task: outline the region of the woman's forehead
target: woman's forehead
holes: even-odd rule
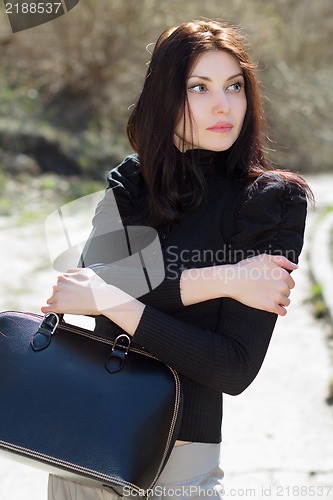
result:
[[[234,74],[242,72],[240,66],[238,62],[232,55],[225,51],[219,50],[214,51],[208,51],[200,54],[193,64],[191,68],[189,73],[189,77],[196,76],[208,76],[219,75],[224,77],[228,77]]]

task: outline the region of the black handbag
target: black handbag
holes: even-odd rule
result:
[[[34,313],[12,312],[2,312],[0,316],[0,448],[8,457],[25,459],[30,463],[47,469],[51,473],[93,486],[109,488],[121,495],[131,491],[141,495],[153,487],[166,463],[175,441],[181,414],[181,390],[177,373],[143,349],[132,344],[129,336],[123,333],[113,340],[98,336],[88,330],[65,323],[53,312],[43,317]]]

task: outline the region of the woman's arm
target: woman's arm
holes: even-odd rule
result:
[[[236,265],[223,265],[185,270],[177,279],[171,279],[167,276],[154,292],[149,301],[155,307],[165,309],[165,304],[170,304],[171,310],[221,297],[229,297],[249,306],[282,315],[286,314],[285,306],[289,304],[290,289],[294,288],[294,282],[287,271],[295,270],[297,266],[283,256],[259,255],[257,257],[246,259]],[[133,201],[137,197],[140,185],[137,160],[131,155],[119,166],[111,171],[108,177],[109,186],[104,199],[97,208],[95,217],[93,221],[93,230],[83,252],[82,259],[84,267],[98,263],[105,263],[106,275],[109,262],[113,262],[123,258],[128,252],[127,242],[124,231],[120,231],[122,227],[122,219],[131,214]],[[112,278],[112,271],[108,277],[101,272],[96,271],[110,284],[118,284]],[[249,234],[239,231],[246,238],[242,244],[244,249],[251,241]],[[266,198],[265,207],[276,206],[276,199],[272,205]],[[248,225],[250,234],[253,229],[250,220]],[[278,185],[277,193],[284,192]],[[277,199],[279,206],[285,201]],[[259,214],[254,214],[254,220],[258,219]],[[263,223],[263,230],[267,229]],[[277,246],[274,242],[273,249]]]
[[[231,394],[239,394],[252,382],[259,370],[266,353],[277,316],[271,313],[251,308],[231,299],[222,299],[218,322],[214,331],[192,325],[144,304],[113,286],[107,284],[91,270],[87,269],[71,270],[60,277],[47,306],[41,307],[44,313],[52,311],[61,313],[86,314],[94,314],[98,313],[97,307],[103,309],[103,314],[133,336],[134,341],[185,376],[211,389]]]
[[[298,267],[282,256],[261,255],[256,257],[244,260],[237,264],[196,269],[183,271],[180,284],[182,300],[185,306],[212,299],[226,297],[233,298],[246,305],[278,314],[283,315],[287,312],[285,308],[290,302],[289,297],[290,289],[294,287],[294,282],[287,271],[280,266],[291,269]],[[58,278],[57,283],[53,288],[53,295],[47,300],[48,306],[42,307],[42,312],[55,312],[88,315],[104,315],[115,323],[129,334],[133,336],[141,319],[145,307],[143,303],[113,285],[107,284],[93,271],[87,268],[70,270]]]
[[[290,302],[289,298],[290,290],[296,285],[287,270],[291,271],[297,269],[298,266],[282,256],[276,256],[263,254],[258,256],[244,260],[235,265],[224,265],[201,268],[189,269],[182,272],[180,283],[181,302],[186,306],[212,299],[224,297],[232,298],[246,305],[284,316],[287,312],[285,308]]]

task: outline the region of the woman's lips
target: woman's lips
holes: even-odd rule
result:
[[[229,122],[218,122],[211,127],[207,128],[207,130],[214,132],[223,133],[231,131],[232,127],[233,129],[233,124]]]

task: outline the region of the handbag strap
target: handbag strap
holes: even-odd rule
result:
[[[52,312],[46,314],[43,318],[39,326],[30,343],[34,351],[41,351],[45,349],[50,345],[52,337],[59,325],[63,320],[63,314],[57,314]],[[124,366],[126,357],[129,351],[131,343],[131,338],[127,333],[122,333],[116,337],[113,343],[111,353],[105,364],[107,371],[112,374],[120,371]]]

